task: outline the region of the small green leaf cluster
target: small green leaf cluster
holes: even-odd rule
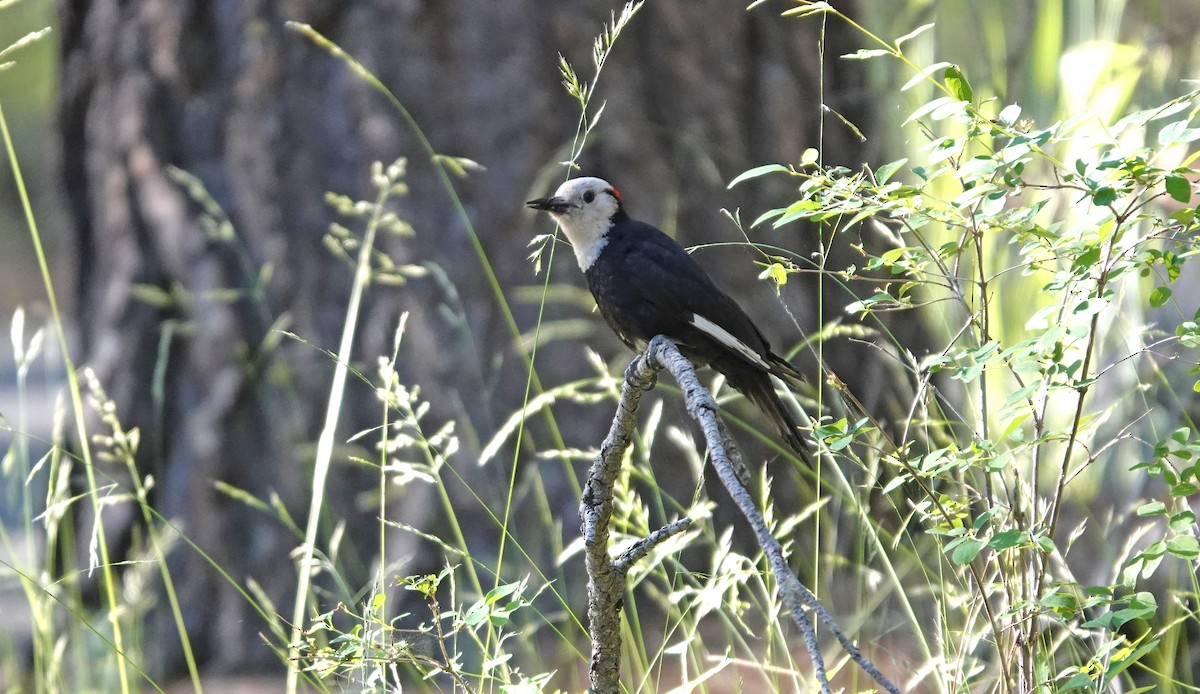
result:
[[[553,673],[525,676],[511,666],[505,643],[515,634],[502,632],[516,612],[529,607],[525,581],[498,585],[474,603],[443,610],[441,602],[448,586],[450,603],[454,602],[454,567],[447,567],[438,574],[398,577],[396,584],[406,591],[417,594],[430,615],[413,626],[403,626],[415,619],[408,612],[388,618],[388,593],[374,592],[357,611],[344,604],[315,617],[303,634],[300,655],[303,668],[324,680],[332,679],[361,691],[399,691],[405,682],[400,676],[414,674],[425,680],[448,679],[456,690],[471,692],[485,689],[511,693],[542,691]],[[499,639],[489,636],[484,627],[501,630]],[[478,661],[468,666],[466,659]]]

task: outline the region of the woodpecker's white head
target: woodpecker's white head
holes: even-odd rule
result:
[[[590,267],[608,242],[607,235],[621,209],[620,196],[616,189],[604,180],[593,177],[581,177],[569,180],[562,184],[553,196],[527,201],[527,206],[540,210],[548,211],[565,233],[573,248],[580,268],[585,271]]]

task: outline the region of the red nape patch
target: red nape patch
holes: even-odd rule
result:
[[[619,203],[621,200],[621,196],[618,190],[614,187],[610,187],[609,191],[613,196]]]

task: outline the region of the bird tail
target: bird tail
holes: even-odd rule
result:
[[[807,441],[800,435],[799,424],[775,391],[773,384],[768,374],[759,372],[751,383],[732,384],[752,402],[768,417],[778,434],[801,459],[810,465],[812,464],[811,449]]]
[[[783,358],[773,353],[768,355],[767,359],[771,367],[771,373],[788,385],[789,388],[797,388],[804,385],[804,378],[796,368],[789,362]]]

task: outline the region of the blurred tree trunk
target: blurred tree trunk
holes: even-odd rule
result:
[[[238,581],[256,580],[285,612],[295,579],[288,554],[299,542],[280,522],[216,490],[219,481],[266,499],[276,493],[302,526],[310,481],[310,453],[326,404],[331,363],[316,347],[335,349],[353,273],[321,244],[333,216],[322,198],[327,190],[369,199],[369,164],[408,155],[411,192],[396,205],[417,236],[389,241],[389,253],[402,261],[437,265],[446,278],[371,289],[353,357],[370,375],[374,356],[387,353],[400,312],[412,312],[401,361],[405,377],[434,394],[431,420],[459,419],[465,444],[459,468],[478,489],[508,477],[499,464],[479,469],[471,461],[498,422],[519,406],[526,378],[517,349],[467,234],[412,132],[388,104],[338,61],[283,25],[288,19],[308,23],[356,56],[401,98],[439,151],[480,161],[488,169],[460,182],[460,191],[505,293],[539,281],[526,258],[528,238],[550,228],[523,211],[522,201],[555,187],[577,114],[556,73],[558,51],[589,76],[591,44],[616,3],[444,0],[377,2],[214,0],[62,0],[61,168],[78,256],[76,311],[83,353],[117,403],[123,422],[144,430],[140,465],[155,476],[158,508]],[[804,148],[818,146],[819,22],[781,19],[771,6],[744,13],[742,2],[650,2],[619,40],[597,94],[608,104],[583,166],[619,185],[633,214],[675,231],[684,244],[740,240],[718,210],[742,207],[749,218],[788,199],[786,185],[772,181],[726,191],[725,183],[751,165],[798,160]],[[231,670],[274,658],[256,636],[264,627],[239,595],[191,550],[177,549],[173,568],[193,638],[210,669]],[[717,249],[699,255],[748,305],[777,345],[798,342],[798,329],[759,281],[748,251]],[[869,133],[874,104],[854,66],[835,59],[859,41],[831,22],[824,65],[826,102]],[[232,244],[207,236],[197,204],[167,174],[172,165],[198,177],[230,217],[238,235]],[[331,481],[330,513],[373,535],[372,512],[356,512],[355,497],[374,482],[342,464]],[[537,364],[548,385],[588,373],[579,341],[544,345]],[[854,167],[874,153],[832,117],[825,126],[824,157]],[[351,390],[342,439],[378,423],[379,406],[368,388]],[[593,345],[607,357],[626,354],[596,318],[580,308],[551,306],[551,317],[576,316],[594,324]],[[609,413],[595,407],[565,437],[571,446],[595,446]],[[417,526],[436,525],[427,495],[410,495],[396,512]],[[813,329],[817,313],[801,282],[786,300],[802,329]],[[256,299],[241,256],[271,271],[262,301]],[[862,384],[875,378],[862,355],[846,349],[837,354]],[[783,246],[813,247],[798,227],[757,238]],[[569,254],[557,253],[555,280],[581,285]],[[271,326],[279,318],[310,345],[287,339],[271,348]],[[479,522],[475,539],[485,554],[496,540],[488,522]],[[522,331],[535,325],[536,305],[514,305]],[[567,498],[560,509],[573,529],[574,501]],[[845,297],[830,297],[827,309],[840,316]],[[123,522],[117,508],[105,520],[116,532]],[[422,547],[411,544],[395,554],[415,555]],[[536,447],[552,445],[535,430]]]

